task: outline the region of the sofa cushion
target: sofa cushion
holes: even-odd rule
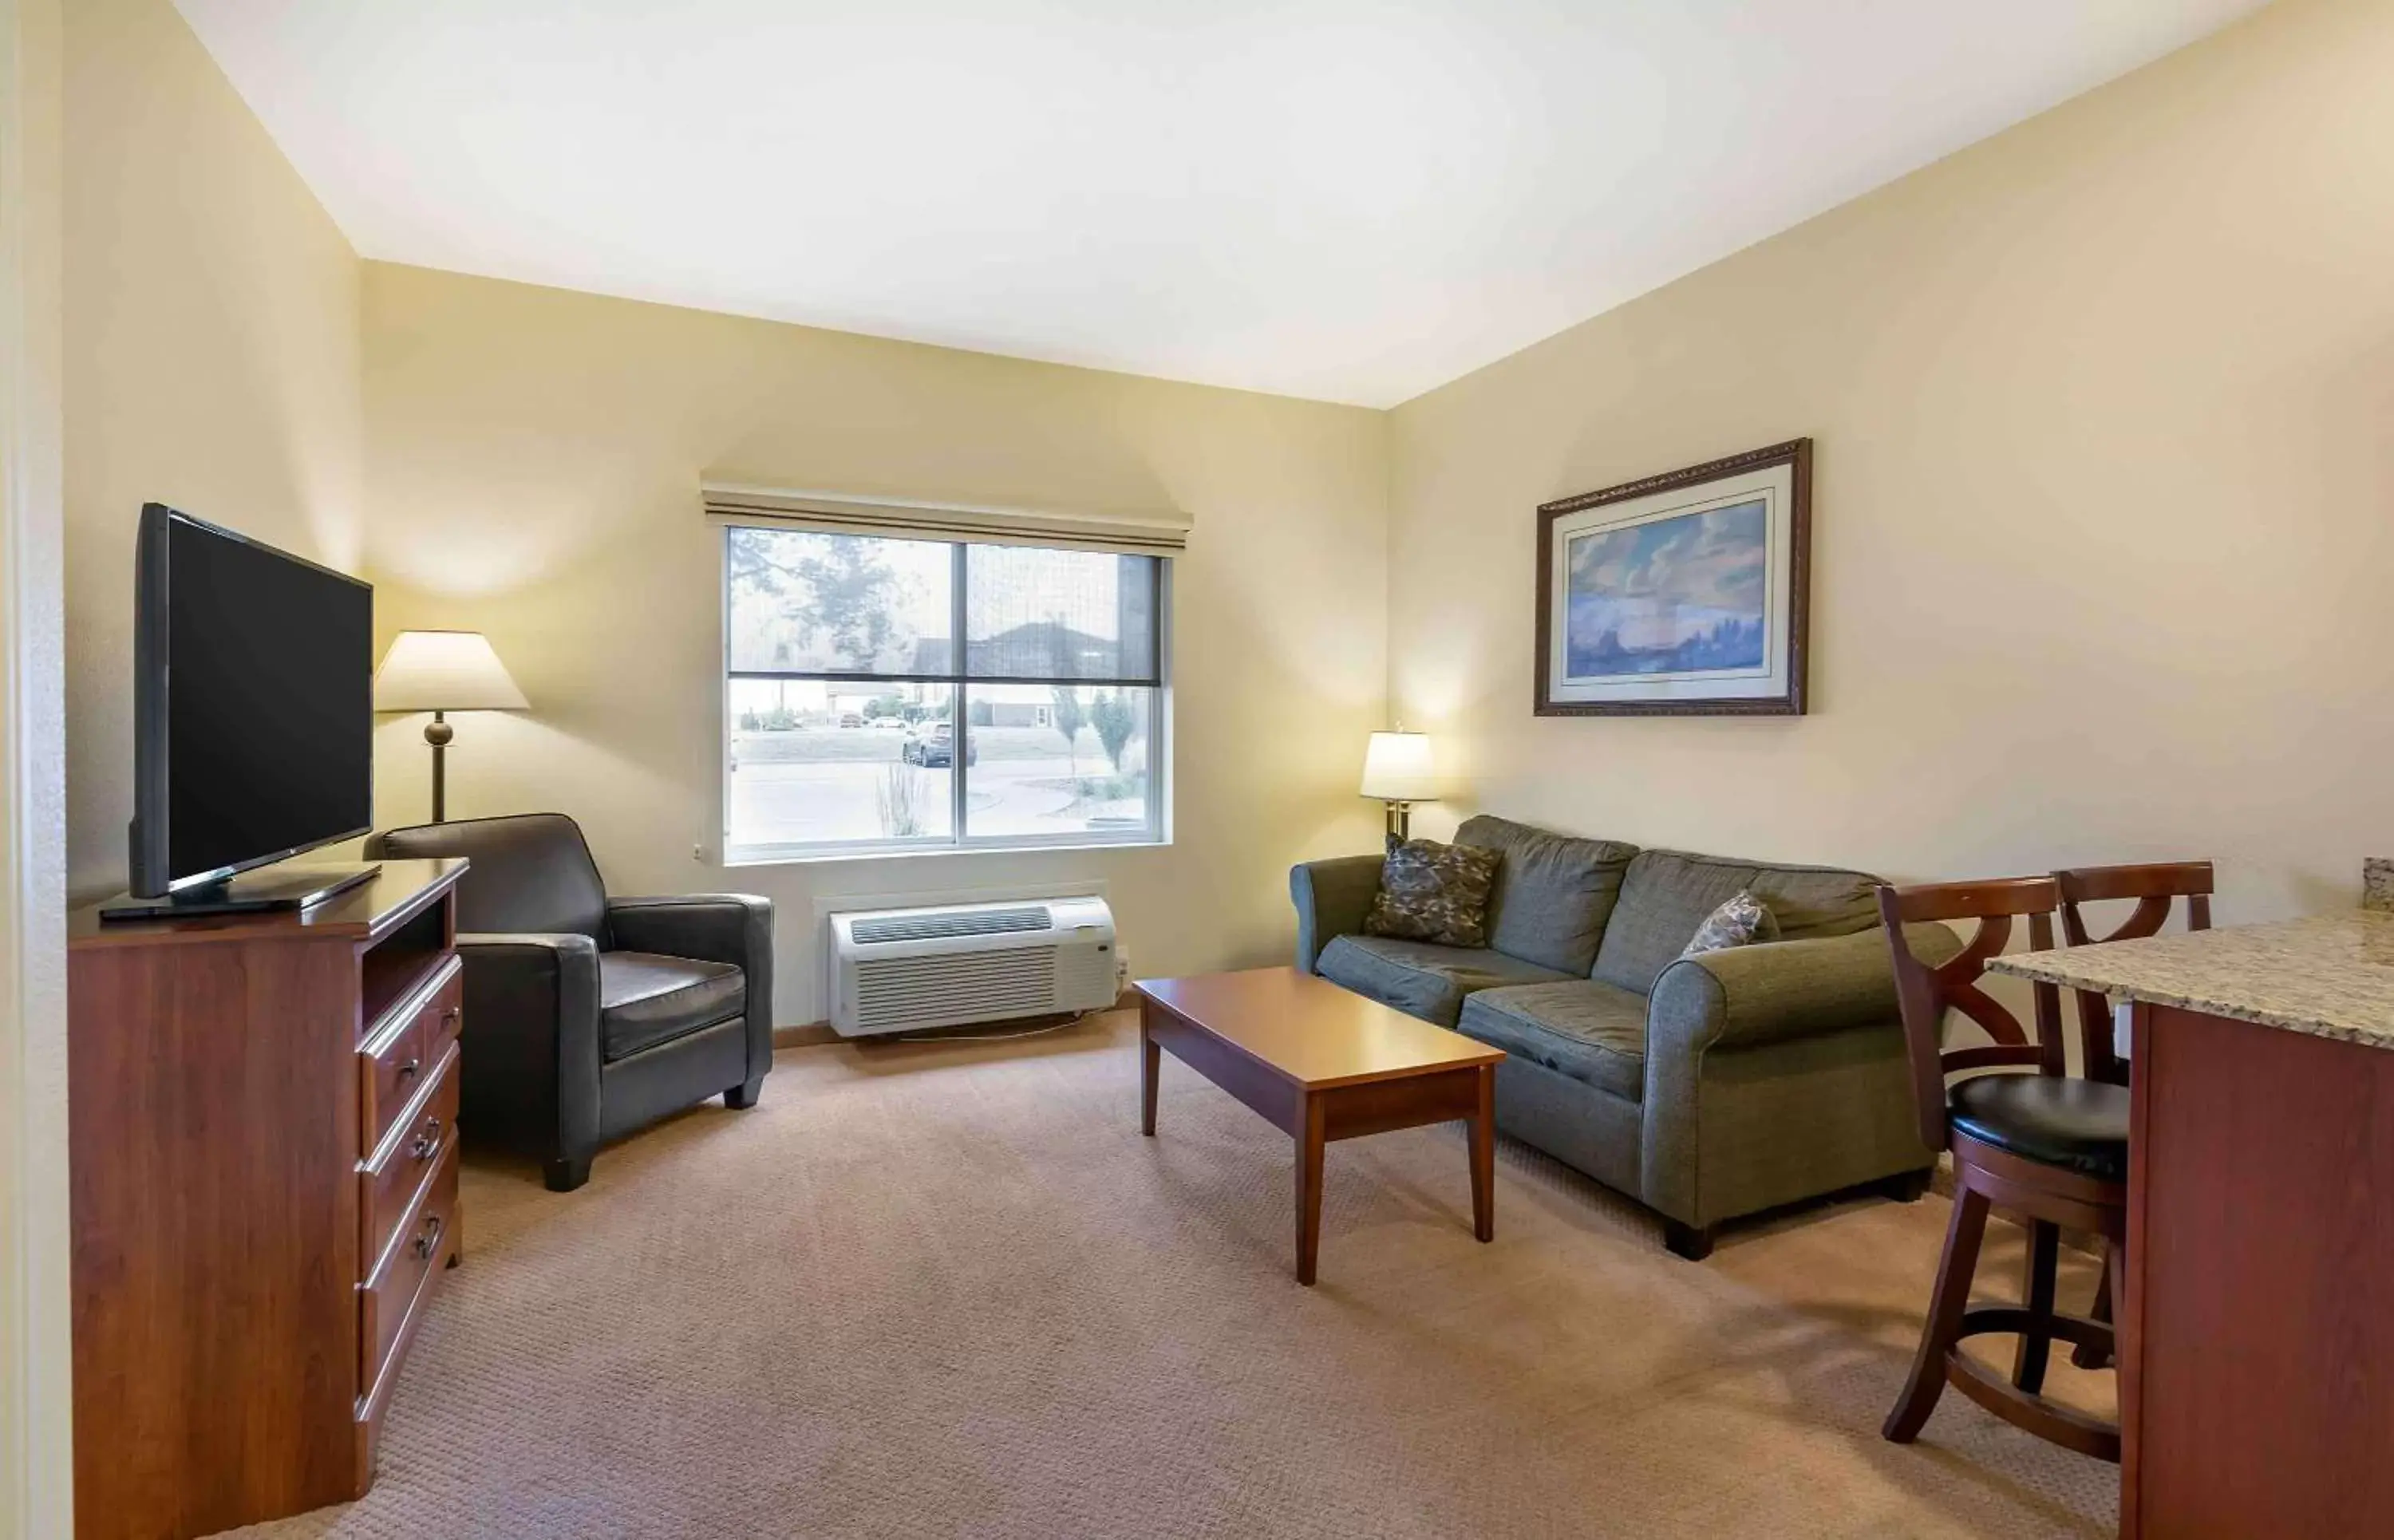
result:
[[[1636,847],[1622,842],[1562,836],[1484,813],[1466,820],[1457,831],[1454,843],[1499,850],[1503,857],[1490,899],[1486,944],[1496,952],[1583,978],[1591,967]]]
[[[636,952],[615,951],[598,954],[601,1056],[609,1064],[698,1029],[743,1014],[746,1007],[743,970],[733,965]]]
[[[1415,838],[1392,845],[1385,856],[1379,887],[1361,928],[1367,935],[1418,941],[1451,946],[1476,948],[1485,945],[1488,900],[1502,855],[1488,849]]]
[[[1710,913],[1743,888],[1751,890],[1778,921],[1781,940],[1801,940],[1853,933],[1874,926],[1874,876],[1835,868],[1774,866],[1668,850],[1646,850],[1632,860],[1592,971],[1595,979],[1643,994],[1650,992],[1661,970],[1678,958]]]
[[[1575,980],[1562,982],[1496,988],[1476,993],[1466,999],[1456,1030],[1513,1055],[1628,1100],[1642,1100],[1647,1000],[1634,993],[1595,981]]]
[[[1462,949],[1392,938],[1344,936],[1335,939],[1322,953],[1315,970],[1322,977],[1367,997],[1442,1026],[1454,1027],[1466,994],[1496,986],[1560,980],[1568,976],[1485,949]]]

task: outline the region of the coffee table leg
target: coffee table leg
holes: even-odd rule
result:
[[[1141,1133],[1151,1138],[1155,1132],[1156,1110],[1160,1068],[1160,1047],[1151,1034],[1146,1010],[1142,1008],[1140,1020],[1141,1092]]]
[[[1470,1124],[1470,1165],[1475,1237],[1482,1243],[1493,1241],[1493,1163],[1494,1150],[1493,1097],[1494,1065],[1485,1065],[1478,1071],[1478,1110]]]
[[[1315,1284],[1321,1224],[1321,1207],[1324,1151],[1324,1104],[1321,1096],[1309,1095],[1305,1098],[1303,1128],[1296,1142],[1296,1278],[1300,1284],[1309,1286]]]

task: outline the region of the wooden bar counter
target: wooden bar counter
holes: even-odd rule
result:
[[[2124,1534],[2134,1537],[2394,1534],[2394,914],[2359,913],[1996,958],[1993,970],[2105,994],[2130,1026],[2134,1051],[2128,1220],[2119,1324]]]

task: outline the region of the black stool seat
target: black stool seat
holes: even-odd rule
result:
[[[1951,1126],[1956,1132],[2019,1156],[2110,1182],[2125,1182],[2131,1097],[2126,1086],[2094,1081],[2026,1073],[1993,1073],[1956,1082],[1949,1090]]]

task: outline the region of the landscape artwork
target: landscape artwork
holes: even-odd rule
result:
[[[1806,711],[1811,441],[1796,440],[1542,505],[1538,511],[1535,710],[1541,716],[1800,715]]]
[[[1572,538],[1568,543],[1565,676],[1571,680],[1670,674],[1756,672],[1767,659],[1769,521],[1767,503],[1760,498]]]

